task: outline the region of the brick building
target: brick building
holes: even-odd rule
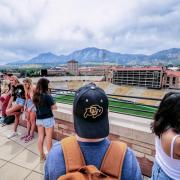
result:
[[[72,60],[71,60],[67,62],[67,71],[72,74],[75,75],[79,75],[78,65],[78,61]]]
[[[164,87],[169,88],[175,88],[180,89],[180,71],[166,70],[166,72],[164,78]]]
[[[116,67],[112,68],[112,72],[113,72],[112,76],[112,80],[111,80],[113,84],[122,85],[141,86],[151,88],[161,88],[162,86],[164,71],[162,67],[155,67],[151,66],[149,67]]]
[[[106,75],[111,71],[111,67],[113,66],[108,66],[104,65],[104,66],[87,67],[83,67],[79,68],[80,75],[90,75],[90,76],[92,75],[97,76],[101,76]]]
[[[48,69],[47,71],[47,75],[52,76],[62,76],[66,75],[66,73],[67,69],[62,67],[63,68],[56,68]]]

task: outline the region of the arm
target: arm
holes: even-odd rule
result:
[[[48,98],[48,102],[50,105],[51,106],[51,110],[57,110],[57,106],[55,101],[51,95],[49,95]]]
[[[52,111],[53,110],[57,110],[57,105],[55,104],[51,106]]]
[[[128,148],[126,152],[126,153],[123,165],[122,171],[121,180],[141,180],[142,178],[141,170],[138,162],[134,154],[130,148]]]

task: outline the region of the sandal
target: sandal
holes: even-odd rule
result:
[[[34,137],[30,135],[31,136],[26,137],[25,139],[25,143],[27,143],[32,140],[33,140]]]
[[[25,135],[20,138],[22,140],[26,139],[29,135]]]

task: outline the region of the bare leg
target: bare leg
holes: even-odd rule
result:
[[[46,140],[47,148],[48,152],[49,152],[52,146],[52,142],[53,128],[55,127],[50,127],[52,128],[45,128],[46,136]]]
[[[44,155],[43,145],[44,143],[44,139],[45,135],[44,128],[43,126],[38,126],[38,147],[40,154],[40,156]]]
[[[30,134],[33,138],[34,135],[35,127],[36,126],[35,121],[36,117],[36,113],[32,111],[30,111],[29,116],[30,123],[31,125],[30,130]]]
[[[22,107],[21,105],[16,104],[11,107],[7,109],[6,108],[6,112],[7,116],[14,115],[18,114]]]
[[[14,128],[14,132],[18,131],[17,130],[17,128],[19,124],[20,113],[18,114],[16,114],[15,117]]]
[[[26,134],[30,135],[30,131],[31,125],[29,118],[27,121],[27,131],[28,133]]]

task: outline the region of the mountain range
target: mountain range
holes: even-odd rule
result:
[[[112,63],[122,65],[157,65],[160,63],[167,65],[167,64],[171,64],[175,65],[180,64],[180,48],[172,48],[167,50],[163,50],[155,53],[151,55],[137,54],[125,54],[114,52],[109,51],[104,49],[99,49],[94,47],[90,47],[81,50],[75,51],[67,55],[56,55],[50,52],[46,53],[39,54],[38,56],[31,59],[30,60],[18,61],[11,63],[7,64],[9,65],[36,64],[66,64],[67,62],[68,61],[73,59],[79,62],[79,64],[86,64],[105,63]]]

